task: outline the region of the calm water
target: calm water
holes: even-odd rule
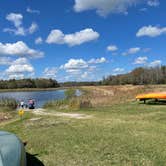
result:
[[[27,103],[30,98],[31,100],[31,98],[35,100],[35,103],[36,107],[41,107],[48,101],[53,100],[57,100],[64,99],[65,97],[65,93],[64,95],[65,90],[57,90],[53,91],[41,91],[25,92],[1,92],[0,94],[0,98],[13,98],[19,101],[24,100],[25,103]]]

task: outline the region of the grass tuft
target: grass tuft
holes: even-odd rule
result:
[[[5,109],[2,110],[12,110],[17,108],[17,101],[15,99],[9,98],[1,98],[0,101],[0,107]]]

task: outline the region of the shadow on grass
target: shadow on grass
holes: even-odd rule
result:
[[[44,166],[44,165],[36,156],[39,154],[34,154],[34,155],[27,153],[26,152],[27,162],[27,166]]]
[[[166,100],[150,100],[146,101],[146,103],[140,103],[140,104],[153,105],[166,105]]]

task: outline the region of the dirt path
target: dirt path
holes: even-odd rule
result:
[[[39,115],[47,115],[54,116],[65,117],[79,119],[88,119],[93,117],[90,115],[85,114],[71,113],[64,113],[60,112],[50,113],[45,111],[47,110],[40,108],[36,109],[33,111],[34,114]]]

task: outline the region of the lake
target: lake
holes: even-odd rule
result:
[[[27,104],[29,99],[33,99],[35,100],[35,104],[38,108],[43,106],[47,101],[53,100],[57,100],[64,99],[65,97],[65,90],[53,90],[51,91],[39,91],[23,92],[0,92],[0,98],[13,98],[19,101],[24,100],[25,104],[26,102]]]

